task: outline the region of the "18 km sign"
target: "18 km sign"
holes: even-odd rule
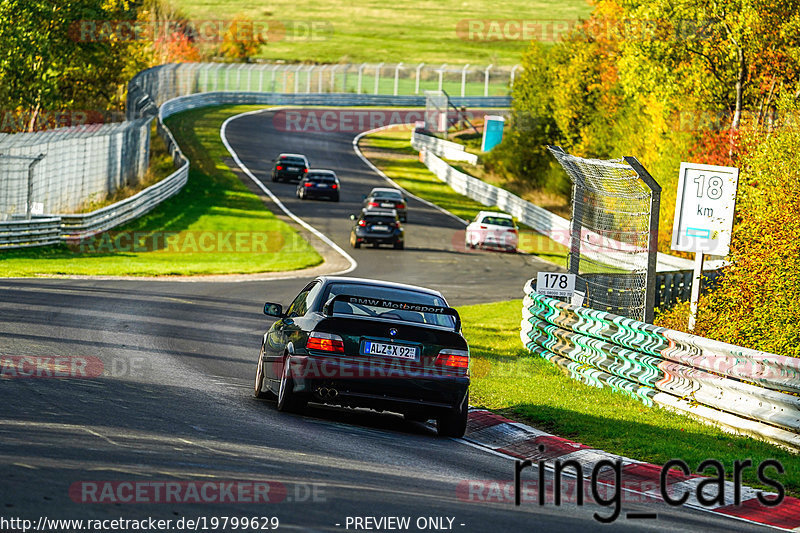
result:
[[[709,255],[724,256],[728,254],[731,237],[738,180],[738,168],[696,164],[681,163],[671,246],[672,250],[702,253]]]

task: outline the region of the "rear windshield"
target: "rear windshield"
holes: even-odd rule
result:
[[[392,191],[379,191],[373,193],[373,197],[378,198],[402,199],[401,193]]]
[[[301,165],[305,165],[305,161],[301,159],[292,157],[281,157],[279,161],[286,164]]]
[[[433,295],[416,291],[353,283],[331,283],[325,290],[322,300],[323,305],[335,296],[340,295],[360,296],[397,302],[428,305],[446,308],[447,304],[443,298]],[[448,315],[387,308],[378,306],[340,302],[336,302],[334,312],[342,314],[350,314],[358,316],[383,318],[408,321],[454,328],[455,322],[452,316]]]
[[[505,227],[515,227],[512,219],[505,218],[501,217],[483,217],[483,223],[493,225]]]
[[[364,219],[367,222],[371,224],[390,224],[396,222],[395,217],[387,216],[376,216],[373,215],[369,216],[365,216]]]
[[[331,182],[331,183],[335,182],[334,176],[328,175],[313,174],[309,174],[307,177],[308,180],[318,182]]]

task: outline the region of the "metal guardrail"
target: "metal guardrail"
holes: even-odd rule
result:
[[[413,148],[419,151],[426,150],[430,151],[436,155],[443,158],[454,161],[464,161],[474,165],[477,164],[478,156],[472,153],[466,152],[465,147],[461,144],[441,139],[414,131],[412,133],[411,144]]]
[[[609,313],[570,305],[535,293],[534,279],[525,284],[520,337],[523,344],[530,351],[565,369],[574,379],[598,387],[608,386],[651,405],[656,404],[679,410],[734,431],[748,434],[800,451],[800,397],[789,393],[800,393],[800,359],[748,349],[644,323]]]
[[[48,245],[60,242],[60,217],[35,217],[29,220],[5,221],[0,222],[0,250],[14,248],[19,248]]]

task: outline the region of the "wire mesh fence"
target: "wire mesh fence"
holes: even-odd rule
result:
[[[519,66],[458,66],[415,64],[341,64],[319,65],[259,63],[185,63],[158,66],[141,72],[132,81],[131,85],[139,88],[132,92],[129,86],[127,113],[128,119],[156,113],[155,109],[170,98],[203,92],[263,92],[304,94],[321,93],[344,93],[394,95],[424,95],[426,91],[446,91],[452,96],[470,97],[508,96]],[[150,96],[151,102],[147,101],[146,95]]]
[[[585,291],[585,303],[589,307],[651,323],[655,297],[656,239],[661,188],[634,157],[615,160],[603,160],[579,158],[566,153],[558,147],[549,147],[550,151],[566,171],[573,184],[573,201],[570,225],[570,245],[569,270],[579,278],[576,287]]]
[[[93,201],[101,199],[123,187],[138,184],[148,169],[150,137],[149,118],[114,124],[93,124],[33,133],[22,133],[0,137],[0,220],[9,220],[38,213],[66,213],[73,212]],[[41,159],[30,172],[31,162],[41,155]]]

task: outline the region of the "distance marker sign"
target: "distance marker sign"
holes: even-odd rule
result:
[[[735,202],[738,183],[738,168],[696,164],[681,162],[671,246],[673,250],[724,256],[728,254],[734,217]]]

